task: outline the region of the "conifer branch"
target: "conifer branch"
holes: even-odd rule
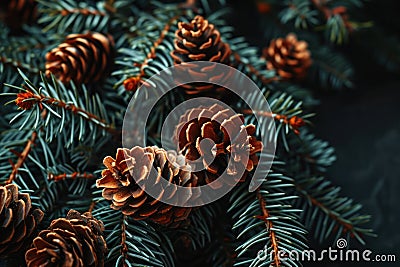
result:
[[[88,212],[92,213],[94,209],[97,202],[93,200],[92,200],[88,210]]]
[[[236,63],[242,64],[245,66],[246,66],[250,73],[251,73],[254,75],[265,85],[269,84],[280,79],[276,76],[271,78],[268,78],[263,75],[258,71],[256,67],[249,63],[245,63],[242,59],[240,55],[236,52],[233,53]]]
[[[42,105],[43,103],[59,107],[60,108],[72,112],[72,114],[79,116],[88,121],[92,122],[99,127],[106,130],[111,133],[116,133],[116,129],[111,125],[107,124],[104,120],[93,114],[79,107],[78,107],[71,103],[67,103],[59,99],[54,98],[49,96],[46,96],[42,94],[36,94],[31,91],[27,91],[23,93],[18,93],[15,101],[17,106],[23,109],[31,109],[34,105],[38,104],[41,109],[45,108]]]
[[[295,184],[296,189],[302,194],[302,196],[309,200],[313,205],[317,207],[333,220],[337,222],[339,224],[344,227],[343,233],[350,232],[352,233],[354,230],[354,225],[349,222],[343,218],[336,212],[335,212],[318,200],[313,196],[306,191],[301,185],[297,184]]]
[[[306,121],[302,118],[297,116],[289,116],[281,114],[272,113],[272,112],[263,111],[259,111],[255,110],[246,109],[242,111],[244,114],[249,115],[254,114],[266,117],[274,118],[277,121],[279,121],[285,124],[290,126],[293,130],[295,134],[299,135],[300,133],[300,128],[306,125]]]
[[[266,201],[260,193],[260,189],[257,189],[257,198],[263,215],[256,217],[264,221],[265,225],[270,236],[271,242],[271,246],[273,251],[274,265],[274,266],[278,267],[282,265],[280,265],[279,253],[278,242],[277,238],[273,229],[273,225],[272,221],[268,220],[270,217],[270,215],[266,207]]]
[[[58,174],[58,175],[51,173],[48,174],[48,180],[55,181],[61,181],[67,179],[69,179],[74,180],[78,178],[89,179],[94,179],[95,177],[93,174],[85,172],[83,173],[75,172],[67,174],[67,173]]]
[[[74,14],[79,14],[84,16],[88,16],[92,15],[97,16],[103,16],[101,17],[107,16],[107,14],[101,11],[97,10],[92,10],[85,8],[75,8],[73,9],[63,9],[57,10],[57,13],[61,15],[62,16],[66,16]]]
[[[126,262],[128,258],[128,246],[126,242],[127,237],[126,236],[126,230],[127,216],[125,215],[123,215],[121,223],[121,253],[123,262],[123,266],[125,267],[127,266]]]
[[[157,40],[153,42],[149,52],[142,63],[134,63],[135,68],[136,67],[140,67],[139,73],[137,76],[125,78],[124,84],[125,88],[129,91],[136,89],[138,87],[139,83],[143,83],[142,79],[146,74],[144,70],[147,65],[148,65],[149,61],[155,58],[156,56],[156,50],[158,46],[162,43],[169,31],[173,23],[175,23],[182,15],[181,11],[180,13],[172,17],[166,24],[160,33],[160,34]]]
[[[13,164],[10,159],[10,162],[12,166],[12,171],[8,179],[5,183],[5,184],[9,184],[13,182],[18,173],[20,168],[21,168],[28,156],[31,151],[32,147],[34,144],[36,140],[37,136],[37,132],[33,130],[31,137],[27,142],[24,149],[21,153],[15,152],[13,153],[17,154],[18,158],[16,164]]]

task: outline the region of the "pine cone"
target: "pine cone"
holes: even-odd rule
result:
[[[29,194],[18,192],[18,187],[14,184],[10,184],[5,186],[0,186],[0,257],[9,255],[15,253],[24,248],[29,242],[29,240],[36,229],[38,224],[40,223],[43,217],[43,212],[39,209],[32,208]]]
[[[196,61],[208,61],[229,64],[231,52],[229,45],[221,41],[220,34],[216,28],[201,16],[196,16],[190,23],[180,22],[178,24],[178,29],[175,33],[175,50],[170,52],[175,64],[186,63]],[[209,73],[208,77],[207,77],[210,83],[201,83],[180,85],[185,89],[187,94],[196,94],[209,91],[213,89],[219,91],[223,89],[211,84],[213,80],[223,77],[228,80],[229,76],[227,73],[213,73],[213,71],[205,68],[198,68],[191,65],[187,65],[187,70],[181,75],[189,75],[194,79],[199,78],[204,79],[205,73]]]
[[[303,41],[298,41],[296,35],[291,33],[287,35],[285,39],[284,38],[280,38],[272,40],[268,48],[265,48],[263,52],[264,57],[267,59],[267,69],[271,70],[275,69],[279,76],[285,79],[303,79],[307,74],[307,72],[312,63],[311,54],[307,48],[308,46],[307,42]]]
[[[0,0],[0,19],[8,26],[13,30],[19,30],[23,24],[28,24],[32,22],[36,19],[36,15],[37,3],[35,0]]]
[[[188,187],[196,186],[196,177],[191,174],[189,166],[185,166],[184,157],[172,151],[167,151],[157,147],[150,147],[142,148],[137,146],[131,149],[118,149],[116,155],[116,159],[109,156],[105,158],[103,162],[107,169],[103,170],[101,179],[97,180],[97,187],[104,187],[102,195],[106,200],[112,200],[111,208],[121,210],[123,214],[131,216],[137,220],[148,219],[160,224],[171,226],[176,226],[182,221],[186,219],[190,212],[191,208],[176,207],[160,202],[159,199],[154,199],[141,189],[134,178],[142,180],[148,179],[152,166],[158,171],[158,176],[154,183],[156,188],[161,178],[169,181],[173,184]],[[160,188],[160,197],[169,193],[169,199],[179,198],[170,188]]]
[[[199,180],[200,185],[209,184],[221,176],[226,169],[228,175],[232,176],[232,184],[238,180],[243,181],[258,162],[258,158],[257,153],[262,150],[262,142],[257,140],[254,135],[256,130],[255,126],[251,124],[244,126],[244,117],[240,114],[236,114],[229,109],[225,109],[221,105],[216,104],[210,107],[193,108],[180,117],[180,121],[176,128],[174,136],[178,146],[178,150],[184,155],[188,161],[191,161],[192,169]],[[245,169],[243,175],[239,177],[238,169]],[[228,166],[229,158],[232,158],[234,163]],[[196,171],[202,169],[206,171]],[[248,157],[242,156],[247,154]]]
[[[112,36],[94,32],[90,32],[85,34],[69,34],[64,42],[46,54],[46,75],[50,75],[52,73],[65,84],[72,80],[77,83],[83,83],[96,82],[103,78],[108,73],[113,62],[114,50],[114,42]]]
[[[60,218],[52,221],[48,229],[41,231],[37,237],[33,241],[33,247],[26,252],[25,257],[26,263],[28,267],[32,266],[78,266],[82,267],[93,266],[104,266],[104,260],[107,249],[106,243],[102,235],[104,230],[104,226],[102,222],[94,218],[91,214],[87,212],[82,215],[78,212],[74,210],[70,210],[65,218]]]

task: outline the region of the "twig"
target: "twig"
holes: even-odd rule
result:
[[[295,134],[299,135],[300,133],[300,128],[306,124],[306,122],[301,118],[297,116],[294,116],[290,117],[286,115],[271,113],[273,112],[261,111],[255,111],[250,109],[246,109],[241,111],[243,112],[243,113],[248,115],[255,114],[266,117],[274,118],[274,119],[290,126]]]
[[[29,154],[31,150],[32,145],[35,143],[37,136],[37,132],[35,131],[33,132],[32,133],[30,140],[29,138],[22,153],[18,154],[18,159],[16,164],[13,164],[10,159],[10,162],[12,166],[12,171],[8,179],[5,183],[5,184],[9,184],[13,182],[19,171],[19,170],[24,163]]]
[[[122,219],[121,226],[121,253],[124,260],[124,267],[126,267],[127,266],[125,262],[128,258],[128,247],[126,243],[126,222],[127,216],[125,215],[124,214]]]
[[[260,192],[260,189],[257,189],[257,198],[259,201],[260,206],[262,211],[262,215],[257,217],[265,222],[265,225],[269,233],[271,240],[271,246],[273,250],[274,258],[274,266],[278,267],[280,266],[279,251],[277,239],[275,232],[275,231],[271,230],[273,229],[273,223],[269,220],[267,219],[271,216],[270,215],[266,207],[266,202],[264,198],[262,196]]]
[[[92,174],[84,172],[85,173],[74,172],[70,174],[63,173],[63,174],[54,175],[56,174],[50,173],[48,175],[48,180],[59,181],[61,181],[67,179],[71,179],[73,180],[77,178],[92,179],[96,177]]]
[[[65,16],[73,14],[80,14],[86,16],[92,15],[103,16],[103,17],[107,15],[106,13],[96,10],[92,10],[81,8],[83,9],[66,9],[58,10],[58,14],[59,13],[63,16]]]
[[[305,197],[310,200],[312,204],[316,206],[331,218],[335,221],[336,221],[341,225],[344,227],[343,232],[347,232],[348,231],[352,233],[354,230],[354,226],[351,224],[345,221],[344,219],[337,215],[322,203],[315,198],[311,195],[307,193],[306,192],[300,185],[296,184],[296,189]]]
[[[244,65],[248,68],[249,72],[255,75],[257,78],[261,80],[264,85],[269,84],[272,82],[279,80],[279,77],[277,77],[267,78],[258,71],[254,66],[249,63],[244,63],[240,55],[236,52],[234,52],[234,57],[237,62]]]
[[[89,112],[70,103],[68,104],[61,100],[53,98],[48,96],[35,94],[31,92],[26,92],[24,93],[18,93],[17,95],[16,104],[20,107],[24,109],[29,109],[33,107],[37,103],[44,103],[56,106],[66,110],[71,110],[73,114],[79,115],[85,119],[94,123],[101,128],[102,128],[113,134],[117,133],[116,129],[112,125],[106,124],[104,120]]]
[[[140,67],[140,72],[137,76],[125,78],[124,84],[125,88],[129,91],[132,91],[139,87],[139,83],[143,83],[142,79],[145,75],[145,73],[144,69],[148,64],[148,62],[156,57],[156,50],[158,46],[162,43],[171,27],[171,25],[183,14],[179,13],[180,14],[176,15],[169,20],[161,32],[159,37],[153,44],[143,63],[135,63],[135,67]]]
[[[92,212],[96,204],[96,201],[91,201],[91,203],[88,210],[89,213],[93,213]]]

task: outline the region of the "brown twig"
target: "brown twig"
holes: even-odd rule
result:
[[[324,15],[327,20],[332,16],[332,11],[326,5],[326,0],[311,0],[311,1],[318,10]]]
[[[242,111],[245,114],[249,114],[247,115],[255,114],[266,117],[274,118],[275,120],[280,121],[285,124],[290,125],[290,126],[295,134],[299,135],[300,133],[300,128],[304,126],[306,123],[303,119],[297,116],[294,116],[290,117],[285,115],[277,114],[271,112],[263,111],[255,111],[250,109],[246,109]]]
[[[32,134],[30,140],[29,138],[22,153],[18,153],[14,151],[13,151],[18,157],[16,164],[13,164],[11,160],[10,161],[10,162],[12,166],[12,171],[8,179],[5,183],[5,184],[9,184],[13,182],[19,171],[19,170],[24,163],[29,154],[31,150],[32,146],[35,142],[37,137],[37,132],[36,131],[32,132]]]
[[[262,211],[262,215],[256,217],[266,222],[265,223],[265,225],[269,233],[271,240],[271,246],[273,251],[274,259],[274,266],[278,267],[280,266],[279,251],[277,238],[275,233],[276,232],[272,230],[273,228],[273,223],[269,220],[267,219],[271,216],[270,215],[266,207],[266,202],[260,192],[260,189],[257,189],[257,198],[259,201],[260,207]]]
[[[79,178],[88,179],[92,179],[96,177],[92,174],[84,172],[85,173],[74,172],[70,174],[66,174],[66,173],[56,175],[52,173],[48,173],[48,180],[57,181],[61,181],[67,179],[71,179],[73,180]]]
[[[352,233],[354,230],[354,226],[351,224],[345,221],[344,219],[337,215],[322,203],[308,193],[302,193],[302,195],[310,200],[312,204],[318,207],[332,219],[337,222],[344,227],[343,231],[344,233],[348,232]],[[300,185],[296,184],[296,189],[300,192],[305,192],[305,191]]]
[[[104,120],[89,112],[70,103],[65,103],[64,101],[47,96],[43,95],[38,95],[29,91],[27,92],[17,94],[16,103],[20,108],[25,109],[31,109],[35,104],[39,104],[43,103],[56,106],[66,110],[70,110],[74,114],[78,115],[89,121],[94,123],[101,128],[102,128],[113,134],[117,133],[116,129],[112,125],[106,124]]]
[[[135,67],[140,67],[140,71],[138,75],[133,77],[129,77],[125,79],[124,84],[125,88],[129,91],[133,91],[134,89],[138,88],[140,83],[143,83],[142,79],[145,75],[145,73],[144,69],[148,64],[150,60],[155,58],[156,56],[156,50],[158,46],[162,43],[166,36],[171,26],[182,14],[180,13],[169,20],[161,32],[160,35],[156,41],[155,41],[150,49],[150,51],[147,55],[145,59],[142,63],[135,63]],[[133,90],[132,88],[128,88],[128,86],[133,87]]]
[[[268,78],[261,74],[254,66],[249,63],[244,63],[240,55],[236,52],[235,51],[234,56],[235,60],[239,63],[244,65],[248,68],[249,72],[256,76],[256,77],[262,81],[262,83],[266,85],[267,84],[271,83],[271,82],[279,80],[279,77],[276,77]]]
[[[93,213],[92,212],[96,204],[96,201],[91,201],[91,203],[88,210],[89,213]]]
[[[123,217],[121,225],[121,253],[124,260],[124,267],[127,266],[125,262],[128,258],[128,247],[126,243],[126,226],[125,222],[127,218],[126,214],[125,216],[124,214]]]
[[[311,0],[311,1],[314,5],[324,16],[326,20],[328,20],[333,16],[337,15],[341,16],[346,28],[351,31],[352,29],[353,31],[353,27],[349,20],[349,15],[348,15],[346,7],[342,6],[338,6],[333,8],[332,9],[327,6],[327,1],[325,0]]]
[[[67,9],[57,10],[59,11],[57,12],[63,16],[65,16],[73,14],[80,14],[86,16],[93,15],[102,16],[106,16],[106,13],[96,10],[83,9],[83,8],[81,9]]]

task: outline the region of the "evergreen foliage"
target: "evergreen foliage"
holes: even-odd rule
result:
[[[185,266],[188,262],[194,266],[284,266],[301,266],[301,262],[279,259],[278,252],[302,251],[308,248],[308,235],[321,242],[327,241],[334,242],[341,236],[365,244],[365,237],[375,235],[364,225],[370,218],[362,213],[362,206],[350,198],[340,195],[340,188],[328,179],[327,169],[336,159],[333,148],[312,134],[313,109],[318,102],[313,96],[313,89],[341,89],[352,86],[354,69],[340,48],[354,37],[382,39],[373,55],[379,63],[392,70],[398,70],[400,65],[399,46],[398,38],[383,38],[367,18],[360,18],[359,22],[352,21],[352,15],[363,9],[364,1],[274,0],[257,1],[265,47],[275,38],[284,36],[291,32],[308,43],[313,63],[305,81],[284,80],[273,70],[268,70],[261,49],[237,34],[234,27],[228,25],[229,2],[208,0],[166,3],[154,1],[128,0],[51,1],[37,0],[38,20],[31,25],[24,25],[18,33],[3,25],[0,34],[0,83],[1,95],[0,140],[0,185],[15,183],[22,191],[30,193],[33,206],[41,209],[45,214],[39,228],[46,229],[52,220],[65,216],[70,208],[82,212],[91,211],[93,216],[102,221],[105,227],[104,235],[109,249],[105,266]],[[174,64],[170,54],[174,47],[175,32],[179,21],[190,22],[198,13],[214,25],[231,50],[230,65],[250,77],[260,89],[270,105],[271,113],[265,112],[262,99],[251,98],[251,105],[258,110],[250,110],[242,100],[233,97],[229,105],[244,116],[247,123],[255,123],[258,135],[267,135],[270,140],[277,140],[276,156],[267,156],[272,162],[271,171],[255,178],[263,182],[255,192],[248,192],[248,182],[239,184],[223,199],[193,210],[184,226],[172,229],[147,221],[137,221],[111,208],[95,185],[95,180],[101,177],[102,160],[122,146],[121,135],[123,119],[126,107],[138,88],[153,75]],[[111,73],[99,81],[83,84],[63,83],[51,75],[46,75],[46,53],[61,43],[68,34],[82,34],[88,31],[110,34],[114,38],[116,54]],[[148,145],[160,145],[160,129],[169,111],[189,97],[182,90],[174,90],[173,94],[166,95],[153,112],[157,115],[147,124]],[[255,120],[254,113],[274,119],[266,123]],[[259,250],[268,255],[264,261],[259,259]],[[271,123],[277,131],[270,135]]]

